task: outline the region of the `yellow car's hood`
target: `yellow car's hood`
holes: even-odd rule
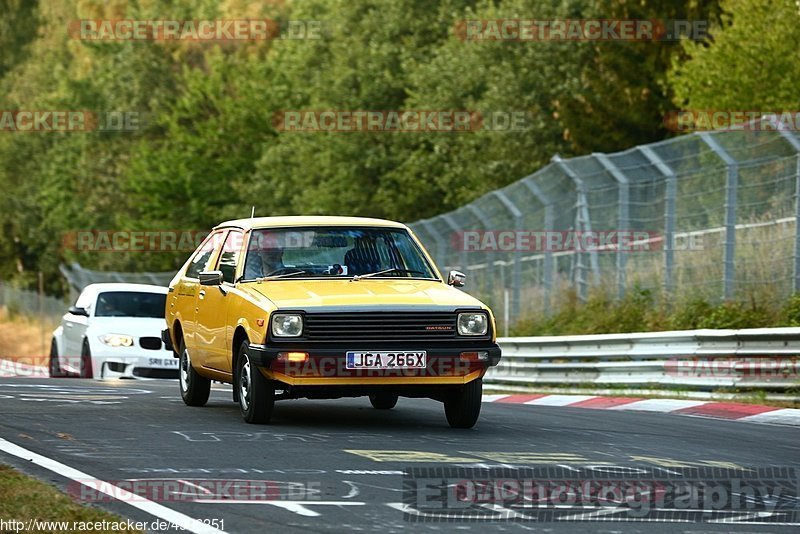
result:
[[[459,290],[440,282],[424,280],[408,280],[364,279],[357,281],[344,280],[278,280],[249,283],[249,289],[254,290],[270,300],[280,309],[306,309],[315,307],[379,306],[388,308],[414,306],[427,307],[484,307],[477,299]]]

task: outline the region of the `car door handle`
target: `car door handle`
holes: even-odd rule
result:
[[[199,293],[199,299],[204,299],[206,292],[205,294],[205,290],[200,290]]]

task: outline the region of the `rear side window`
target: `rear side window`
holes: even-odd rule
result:
[[[199,272],[206,271],[214,250],[214,245],[218,240],[221,234],[217,233],[209,237],[196,252],[191,260],[186,272],[186,277],[199,279]]]

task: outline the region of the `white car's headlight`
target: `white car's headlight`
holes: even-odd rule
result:
[[[106,334],[99,337],[100,341],[106,345],[113,347],[129,347],[133,346],[133,337],[127,335],[119,334]]]
[[[272,317],[271,326],[272,334],[277,337],[298,337],[302,334],[303,326],[302,316],[298,314],[276,314]]]
[[[488,331],[488,314],[481,312],[470,312],[468,313],[460,313],[458,316],[457,325],[459,334],[465,336],[477,336],[486,335]]]

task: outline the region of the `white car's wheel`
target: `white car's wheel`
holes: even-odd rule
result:
[[[202,406],[206,404],[210,395],[211,380],[200,375],[196,371],[192,366],[189,353],[185,346],[185,342],[181,341],[180,348],[179,373],[179,382],[182,399],[187,406]]]
[[[84,339],[82,346],[80,362],[80,378],[93,378],[93,372],[91,351],[88,340]]]
[[[66,375],[61,368],[56,340],[52,338],[49,359],[49,372],[51,377],[63,377]]]

